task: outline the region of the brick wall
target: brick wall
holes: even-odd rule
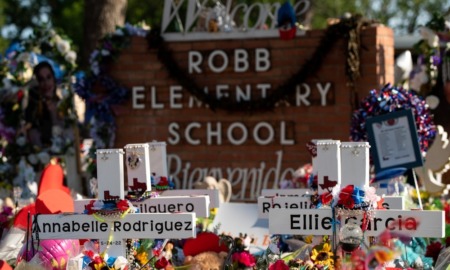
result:
[[[202,179],[202,175],[221,172],[216,177],[231,178],[235,200],[253,200],[261,188],[272,188],[281,178],[269,172],[276,170],[277,158],[282,159],[280,171],[286,171],[286,178],[291,178],[288,168],[294,170],[311,160],[304,145],[312,139],[329,138],[349,141],[349,125],[352,111],[351,102],[351,92],[345,72],[345,44],[342,40],[337,43],[325,60],[319,71],[305,82],[311,87],[310,106],[281,105],[274,110],[262,113],[232,113],[220,110],[212,111],[204,106],[188,108],[190,96],[186,89],[182,90],[181,103],[182,109],[169,108],[170,101],[169,86],[179,85],[176,79],[170,77],[164,65],[158,61],[155,50],[149,50],[146,39],[135,37],[129,49],[125,50],[111,68],[111,75],[119,82],[130,89],[135,86],[145,86],[143,109],[133,109],[131,97],[126,104],[117,108],[117,122],[116,147],[122,147],[128,143],[137,143],[155,140],[165,141],[174,136],[169,133],[169,123],[178,123],[180,140],[176,145],[168,143],[167,151],[170,158],[171,173],[180,188],[189,186],[192,182]],[[183,70],[188,71],[188,52],[193,50],[201,52],[205,57],[214,50],[222,50],[228,54],[237,48],[246,49],[249,53],[250,67],[248,72],[234,73],[232,57],[227,69],[219,74],[212,73],[206,64],[201,65],[203,72],[199,74],[191,74],[191,78],[201,85],[211,89],[220,84],[229,85],[231,95],[236,85],[251,84],[253,98],[257,98],[261,91],[254,89],[257,83],[270,83],[274,89],[302,67],[303,63],[313,54],[325,31],[321,30],[307,31],[306,35],[287,41],[276,39],[203,41],[170,43],[170,47]],[[394,42],[392,29],[382,26],[363,29],[361,36],[361,76],[354,86],[358,99],[363,97],[371,90],[394,80]],[[253,127],[261,122],[267,122],[274,130],[274,141],[266,145],[260,145],[251,136]],[[227,128],[233,123],[242,123],[248,130],[249,137],[243,145],[233,145],[227,138]],[[255,48],[267,48],[270,52],[271,69],[264,72],[255,72],[253,66],[254,57],[252,53]],[[206,124],[210,122],[214,130],[219,122],[222,129],[222,143],[207,144]],[[316,83],[324,83],[331,82],[331,87],[327,95],[327,106],[320,106],[320,95],[315,87]],[[193,145],[186,141],[183,133],[184,128],[195,121],[202,127],[192,129],[191,135],[196,140],[202,141],[199,145]],[[294,141],[294,145],[284,145],[280,143],[282,121],[286,128],[285,138]],[[163,104],[164,109],[152,109],[151,87],[155,88],[156,98],[152,103]],[[267,138],[269,132],[262,127],[260,134],[261,138]],[[238,129],[234,129],[234,138],[239,138],[243,135]]]

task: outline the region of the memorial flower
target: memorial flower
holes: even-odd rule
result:
[[[338,205],[341,205],[349,209],[351,209],[354,207],[355,203],[353,199],[354,186],[352,185],[348,185],[341,190],[339,194]]]
[[[245,251],[237,252],[233,253],[232,258],[232,260],[240,265],[247,267],[251,267],[255,266],[256,262],[256,260],[254,256],[247,251],[243,250]]]
[[[334,255],[331,249],[331,244],[327,242],[320,245],[314,247],[312,250],[311,260],[317,265],[327,266],[330,268],[328,269],[333,269],[334,263],[334,258],[333,260]]]
[[[158,269],[164,269],[168,264],[169,266],[169,261],[163,256],[155,262],[155,268]]]
[[[120,200],[117,204],[117,208],[122,211],[125,211],[129,209],[129,205],[127,200]]]
[[[277,260],[277,261],[269,266],[269,270],[288,270],[290,269],[288,265],[286,265],[286,263],[282,260]]]

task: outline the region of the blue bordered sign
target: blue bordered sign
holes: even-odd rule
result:
[[[378,172],[394,168],[402,167],[407,169],[423,166],[423,160],[421,155],[419,142],[415,123],[412,111],[408,109],[406,110],[398,111],[379,116],[368,118],[366,121],[366,127],[370,144],[372,146],[371,151],[372,157],[376,172]]]

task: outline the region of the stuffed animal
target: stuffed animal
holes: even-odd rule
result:
[[[219,190],[219,198],[221,203],[230,201],[232,193],[232,189],[231,184],[228,180],[224,179],[220,179],[218,182],[214,177],[208,176],[206,177],[205,177],[203,181],[201,181],[194,183],[194,187],[197,189],[215,189]]]
[[[213,251],[206,251],[194,256],[186,256],[185,261],[185,265],[190,265],[189,269],[192,270],[221,270],[226,257],[227,257],[227,252],[223,252],[217,253]]]

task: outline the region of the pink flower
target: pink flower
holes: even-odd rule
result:
[[[234,263],[235,262],[237,261],[238,263],[243,265],[247,267],[251,267],[255,266],[256,262],[256,261],[253,255],[252,255],[247,251],[243,251],[241,252],[237,252],[232,255],[232,259]]]
[[[381,199],[376,193],[376,189],[373,187],[371,187],[365,186],[365,196],[366,200],[370,201],[370,202],[374,208],[376,208],[378,203]]]
[[[288,270],[290,269],[289,266],[287,266],[283,260],[277,260],[277,261],[269,266],[269,270]]]

